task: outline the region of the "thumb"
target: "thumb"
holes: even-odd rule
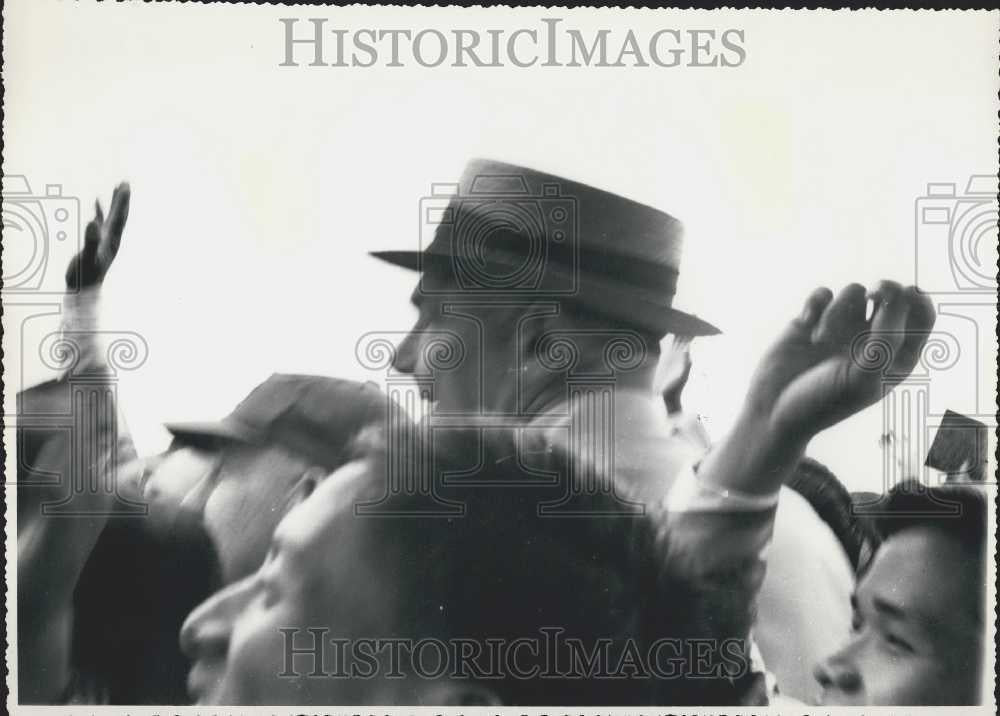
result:
[[[97,266],[97,256],[100,243],[100,225],[96,218],[90,222],[85,229],[84,244],[81,250],[70,260],[65,277],[66,285],[69,290],[75,291],[100,282],[101,278]]]

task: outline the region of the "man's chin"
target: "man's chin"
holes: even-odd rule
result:
[[[220,704],[224,702],[222,698],[226,690],[226,686],[224,678],[225,671],[223,666],[214,667],[196,663],[192,667],[188,674],[187,685],[188,694],[194,704],[199,705]]]

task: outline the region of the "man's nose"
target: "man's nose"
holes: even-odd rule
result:
[[[859,673],[842,649],[818,664],[814,670],[814,676],[823,690],[836,690],[848,694],[853,694],[860,690],[862,681]]]
[[[393,359],[393,368],[397,371],[407,374],[412,374],[416,372],[419,359],[420,337],[420,332],[415,329],[410,331],[397,347]]]
[[[193,660],[200,658],[225,656],[228,646],[234,620],[248,600],[252,590],[252,585],[255,575],[251,575],[245,579],[235,583],[214,594],[194,609],[185,620],[180,632],[180,646],[183,653]]]

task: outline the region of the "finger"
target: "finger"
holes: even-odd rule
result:
[[[898,283],[890,281],[882,281],[868,294],[874,305],[868,334],[865,342],[866,346],[871,346],[869,350],[883,352],[888,351],[888,366],[895,366],[903,343],[907,316],[909,311],[909,306],[903,295],[902,287]]]
[[[828,306],[824,310],[812,334],[814,342],[835,346],[848,345],[866,329],[865,313],[866,303],[866,289],[861,284],[853,283],[843,288]]]
[[[807,299],[802,314],[798,317],[803,327],[808,326],[812,328],[820,318],[823,312],[833,299],[833,293],[828,287],[820,287],[813,290]]]
[[[96,218],[87,224],[85,229],[84,242],[84,246],[81,252],[83,257],[92,259],[96,252],[100,242],[100,219]]]
[[[95,207],[96,221],[100,224],[104,222],[104,217],[103,210],[100,203],[99,198],[95,202]]]
[[[805,347],[811,344],[811,335],[819,319],[827,305],[832,301],[833,295],[829,288],[820,287],[813,290],[806,300],[801,313],[787,325],[775,341],[772,347],[781,346],[783,351],[790,345],[800,345]]]
[[[904,298],[909,304],[910,308],[907,323],[907,329],[919,330],[929,333],[936,321],[936,311],[933,303],[929,296],[921,291],[915,286],[908,286],[904,291]]]
[[[100,240],[100,229],[96,218],[86,225],[83,248],[70,260],[65,277],[67,288],[76,291],[100,281],[96,267],[96,257]]]
[[[871,328],[873,332],[892,333],[902,332],[905,328],[909,305],[902,288],[898,283],[891,281],[881,281],[869,295],[874,304],[871,322]]]
[[[833,298],[832,290],[825,287],[820,287],[813,290],[807,298],[802,311],[799,316],[790,323],[782,335],[780,340],[787,340],[794,337],[809,339],[820,317]]]
[[[117,251],[128,215],[130,203],[130,188],[127,182],[122,182],[114,191],[108,217],[108,234],[113,250]]]
[[[897,352],[893,371],[900,374],[908,374],[916,366],[927,339],[936,321],[936,313],[933,303],[927,295],[922,293],[915,286],[910,286],[903,290],[902,298],[909,306],[902,343]]]

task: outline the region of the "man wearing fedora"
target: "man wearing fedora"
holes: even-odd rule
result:
[[[397,485],[380,518],[397,508],[399,519],[367,519],[356,510],[383,492],[391,451],[352,462],[329,477],[277,527],[265,567],[196,608],[182,629],[182,644],[195,663],[191,678],[198,703],[231,704],[616,705],[633,704],[728,704],[759,700],[764,695],[748,666],[748,637],[780,486],[816,433],[882,398],[881,374],[854,363],[851,347],[855,336],[890,337],[894,376],[912,371],[935,316],[929,302],[914,291],[885,281],[870,294],[875,310],[867,319],[865,288],[853,284],[836,296],[817,289],[763,357],[733,431],[707,453],[691,435],[668,436],[662,405],[652,389],[658,342],[668,332],[709,336],[712,326],[670,306],[679,263],[678,223],[664,213],[600,190],[522,167],[482,160],[471,163],[437,220],[433,241],[421,252],[379,252],[377,257],[422,272],[413,297],[420,317],[394,355],[393,368],[429,384],[433,408],[424,421],[434,457],[432,479]],[[429,670],[418,654],[389,668],[373,650],[385,638],[462,643],[465,667],[493,645],[528,644],[526,663],[509,662],[499,672]],[[552,663],[538,655],[537,639],[544,631],[593,647],[604,642],[612,658],[589,668],[557,649]],[[339,676],[322,657],[327,633],[345,646],[368,645],[363,679]],[[440,512],[420,515],[427,503],[419,489],[429,486]]]
[[[716,327],[671,305],[680,273],[681,223],[664,212],[586,185],[522,167],[486,160],[474,160],[468,165],[449,200],[429,221],[424,251],[376,251],[374,257],[421,272],[411,299],[419,314],[416,325],[396,349],[392,368],[400,372],[433,377],[434,415],[447,420],[451,428],[434,431],[444,443],[457,434],[500,459],[514,457],[513,441],[519,441],[518,459],[529,473],[536,455],[542,471],[552,442],[567,444],[580,419],[604,426],[573,438],[592,454],[587,462],[601,465],[595,478],[608,490],[622,489],[621,478],[628,474],[630,498],[643,499],[648,466],[658,465],[670,475],[688,456],[676,447],[659,456],[649,446],[666,430],[661,407],[649,398],[660,354],[660,340],[669,333],[690,337],[718,334]],[[441,367],[433,358],[444,344],[457,359]],[[658,477],[649,494],[658,494],[662,481]],[[616,478],[612,482],[609,462],[613,459]],[[580,484],[554,486],[574,491]]]
[[[269,548],[276,558],[207,601],[188,618],[181,641],[194,662],[191,680],[203,701],[221,703],[541,703],[733,703],[753,698],[746,645],[778,488],[814,434],[878,400],[882,383],[850,362],[849,339],[868,329],[913,333],[897,342],[897,374],[911,370],[934,314],[914,292],[886,283],[874,291],[875,313],[866,321],[864,289],[853,285],[836,297],[818,290],[763,359],[734,430],[707,454],[695,436],[668,436],[662,405],[652,389],[660,339],[668,333],[691,336],[715,334],[715,327],[672,306],[680,259],[679,223],[665,213],[604,191],[525,168],[481,160],[472,162],[435,224],[433,239],[423,252],[381,252],[378,257],[421,271],[414,297],[419,322],[394,353],[395,370],[431,380],[432,496],[447,514],[413,518],[424,494],[397,494],[402,520],[365,520],[352,507],[375,496],[393,458],[353,460],[287,514]],[[520,638],[561,623],[575,636],[601,639],[612,629],[622,645],[635,640],[680,639],[682,664],[668,680],[614,682],[571,675],[556,684],[507,674],[500,682],[357,680],[283,678],[281,628],[333,626],[339,635],[378,626],[387,634],[359,631],[357,637],[387,636],[399,629],[419,637]],[[303,401],[300,395],[254,421],[246,410],[212,430],[184,433],[253,441]],[[309,437],[316,449],[334,441],[322,408],[284,434]],[[360,565],[363,582],[350,576]]]
[[[587,515],[589,496],[610,496],[618,517],[629,518],[674,494],[674,503],[687,505],[670,519],[674,575],[692,603],[663,605],[685,618],[674,623],[676,634],[691,638],[746,638],[763,572],[758,552],[769,540],[778,490],[799,461],[811,436],[881,398],[881,374],[853,364],[850,345],[862,332],[903,330],[891,337],[900,374],[909,373],[935,317],[931,305],[914,289],[883,281],[869,293],[854,283],[834,298],[826,288],[812,293],[805,309],[762,362],[745,408],[732,432],[705,456],[708,443],[692,421],[673,421],[669,429],[653,385],[661,338],[672,333],[683,341],[720,332],[712,324],[672,306],[680,269],[681,223],[664,212],[599,189],[528,168],[487,160],[470,161],[422,251],[375,251],[378,258],[421,273],[412,298],[420,317],[397,349],[393,366],[399,371],[433,376],[434,419],[448,417],[447,427],[433,430],[442,464],[485,482],[514,468],[520,479],[560,473],[559,484],[539,490],[539,516]],[[447,335],[464,359],[438,370],[428,357]],[[694,691],[732,698],[752,682],[711,683],[707,679]],[[716,538],[718,514],[740,513],[723,546]],[[876,305],[871,321],[863,318],[868,299]],[[700,464],[701,481],[692,482],[690,466]],[[449,495],[449,487],[437,481],[440,497]],[[581,385],[602,385],[605,390],[580,390]],[[688,503],[677,494],[695,494]]]

